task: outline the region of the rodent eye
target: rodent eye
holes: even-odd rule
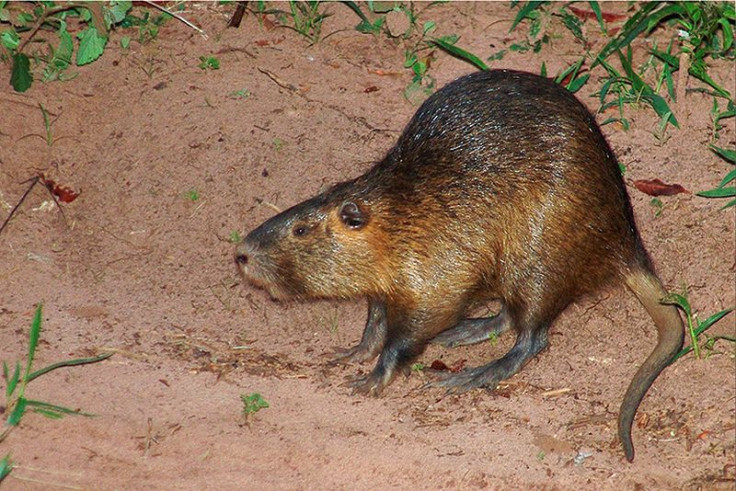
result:
[[[309,229],[306,226],[300,225],[294,228],[292,232],[294,236],[298,237],[306,235]]]

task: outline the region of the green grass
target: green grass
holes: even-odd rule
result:
[[[191,188],[185,192],[185,198],[194,203],[195,202],[199,201],[200,197],[201,197],[200,193],[197,189],[193,188]]]
[[[556,75],[554,79],[573,92],[581,90],[592,76],[603,82],[595,94],[599,100],[598,114],[614,108],[618,115],[606,118],[601,124],[619,123],[627,131],[631,126],[625,112],[629,106],[652,108],[661,120],[651,134],[661,141],[666,142],[668,125],[680,128],[679,107],[671,105],[693,91],[709,93],[713,98],[713,139],[718,140],[722,120],[736,116],[732,93],[708,73],[708,63],[723,59],[730,63],[736,61],[736,44],[733,39],[736,28],[736,9],[732,2],[670,2],[658,1],[635,4],[635,9],[618,32],[595,54],[588,50],[580,20],[568,10],[569,6],[545,1],[511,2],[517,12],[509,31],[513,31],[524,22],[528,24],[527,40],[511,44],[507,50],[540,53],[547,41],[562,35],[552,30],[550,18],[557,18],[581,45],[581,56],[579,61]],[[634,64],[632,44],[637,38],[649,36],[656,28],[675,34],[664,49],[653,43],[646,62],[639,66]],[[482,70],[489,68],[483,58],[458,46],[457,38],[445,37],[431,43],[449,54]],[[736,178],[736,171],[730,170],[716,187],[695,194],[704,198],[730,199],[723,208],[736,205],[736,187],[730,185]],[[736,164],[736,150],[712,143],[708,147],[732,165]],[[604,33],[608,30],[599,3],[592,1],[587,3]],[[490,63],[502,58],[507,48],[491,54],[486,60]],[[718,99],[726,100],[726,110],[720,111]],[[542,62],[541,74],[547,76],[546,64]],[[702,86],[694,87],[691,77],[700,82]]]
[[[683,311],[686,317],[686,333],[690,339],[690,345],[685,347],[674,357],[670,363],[673,363],[684,355],[692,351],[697,359],[703,358],[703,350],[714,352],[714,343],[720,339],[736,343],[736,339],[728,336],[717,336],[709,337],[706,333],[714,324],[734,310],[733,308],[723,310],[710,316],[701,322],[693,311],[685,290],[682,294],[674,293],[668,294],[661,302],[667,304],[674,305]]]
[[[5,421],[3,430],[0,434],[0,443],[4,440],[11,431],[19,425],[27,410],[31,410],[36,413],[54,419],[59,419],[67,415],[74,415],[93,416],[81,411],[33,399],[29,399],[26,395],[26,390],[29,383],[39,377],[59,368],[75,366],[99,362],[110,357],[113,353],[108,353],[94,357],[68,360],[49,365],[39,370],[33,370],[33,364],[41,332],[42,307],[40,303],[36,308],[29,333],[29,342],[27,358],[22,365],[19,360],[12,369],[7,362],[3,360],[3,379],[5,383],[5,400],[4,409],[2,414]],[[7,455],[0,463],[0,481],[13,470]]]
[[[6,455],[0,462],[0,483],[9,475],[13,468],[12,462],[10,459],[10,455]]]
[[[218,58],[213,56],[203,56],[205,55],[199,57],[200,63],[196,66],[203,70],[218,70],[220,67],[220,62]]]
[[[242,415],[246,425],[250,427],[256,413],[263,409],[270,407],[268,402],[258,393],[253,393],[249,394],[241,394],[240,398],[243,404]]]
[[[736,198],[736,185],[726,186],[736,180],[736,168],[734,168],[724,177],[718,186],[712,189],[696,193],[697,195],[708,198]],[[732,164],[736,166],[736,150],[730,150],[718,147],[711,144],[709,148],[717,154]],[[723,206],[723,209],[736,205],[736,199],[733,199]]]
[[[242,242],[243,238],[241,234],[238,230],[232,230],[229,235],[229,241],[234,244],[238,244]]]

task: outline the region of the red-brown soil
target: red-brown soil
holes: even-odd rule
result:
[[[38,171],[82,194],[60,212],[43,186],[36,186],[0,238],[0,358],[12,363],[24,358],[34,304],[44,303],[43,331],[35,366],[112,350],[117,354],[103,363],[54,371],[30,383],[26,396],[97,414],[95,418],[69,417],[57,422],[29,412],[0,447],[0,458],[9,452],[17,467],[2,485],[10,489],[397,489],[480,488],[503,489],[734,489],[736,371],[733,345],[722,341],[705,361],[687,355],[661,374],[642,404],[634,428],[635,462],[626,463],[616,436],[616,415],[626,386],[657,340],[652,321],[629,292],[614,289],[572,305],[551,328],[551,346],[495,392],[478,390],[458,396],[421,388],[427,377],[419,372],[395,381],[379,399],[351,395],[344,378],[373,366],[327,367],[328,353],[359,341],[365,316],[365,302],[273,303],[264,292],[241,284],[232,260],[231,231],[247,232],[265,219],[333,183],[362,173],[389,149],[416,108],[401,95],[412,75],[403,67],[404,43],[354,31],[358,18],[343,5],[330,4],[322,41],[312,45],[294,31],[262,24],[248,14],[239,30],[225,27],[234,6],[189,5],[183,15],[205,28],[208,40],[177,21],[166,22],[155,40],[120,49],[121,32],[114,32],[104,55],[68,82],[36,83],[27,93],[0,92],[0,220],[4,220]],[[661,215],[630,182],[657,177],[695,192],[716,186],[730,167],[706,148],[713,136],[710,95],[692,92],[674,107],[682,126],[656,138],[658,117],[645,106],[626,106],[631,130],[610,123],[602,128],[622,163],[640,230],[666,286],[679,292],[685,285],[700,319],[734,305],[734,209],[719,211],[724,202],[683,194],[663,198]],[[439,34],[461,34],[461,46],[485,56],[524,38],[527,27],[508,33],[515,12],[506,3],[421,6],[420,21],[436,20]],[[540,53],[510,53],[492,66],[539,71],[543,59],[552,75],[576,60],[584,48],[553,18],[547,30],[555,35]],[[503,354],[514,340],[509,334],[497,342],[452,350],[431,346],[419,361],[477,366]],[[440,86],[474,68],[439,52],[429,71]],[[271,404],[243,425],[241,394],[260,393]],[[733,64],[715,61],[710,73],[727,88],[735,87]],[[593,110],[597,110],[598,71],[578,95]],[[733,148],[736,139],[733,117],[721,131],[718,145]],[[733,313],[712,328],[712,334],[735,335]],[[199,56],[212,54],[222,62],[219,71],[198,69]],[[53,144],[47,145],[39,102],[51,113]],[[585,25],[596,51],[605,41],[592,20]],[[635,57],[644,61],[650,41],[636,40]],[[0,64],[0,80],[9,80],[9,66]],[[605,9],[622,11],[626,5],[605,4]],[[655,31],[665,41],[672,33]]]

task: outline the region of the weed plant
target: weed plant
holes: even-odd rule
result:
[[[15,366],[11,372],[7,362],[3,360],[3,379],[5,383],[5,404],[2,413],[5,420],[4,428],[0,434],[1,443],[13,429],[18,426],[27,409],[53,419],[59,419],[67,415],[74,415],[93,416],[90,414],[26,397],[26,389],[28,384],[35,379],[55,369],[98,362],[110,357],[113,353],[107,353],[96,357],[75,359],[55,363],[39,370],[32,371],[33,363],[41,331],[42,304],[39,304],[35,311],[29,334],[28,354],[23,370],[20,361],[16,362]],[[8,454],[0,462],[0,481],[12,471]]]

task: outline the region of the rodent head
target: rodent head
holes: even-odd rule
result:
[[[370,205],[365,201],[339,191],[337,187],[329,191],[295,206],[271,218],[249,233],[237,248],[235,259],[243,277],[254,285],[264,288],[274,299],[301,298],[353,298],[375,293],[385,278],[382,265],[382,248],[387,247],[380,237],[380,228],[375,226]]]

